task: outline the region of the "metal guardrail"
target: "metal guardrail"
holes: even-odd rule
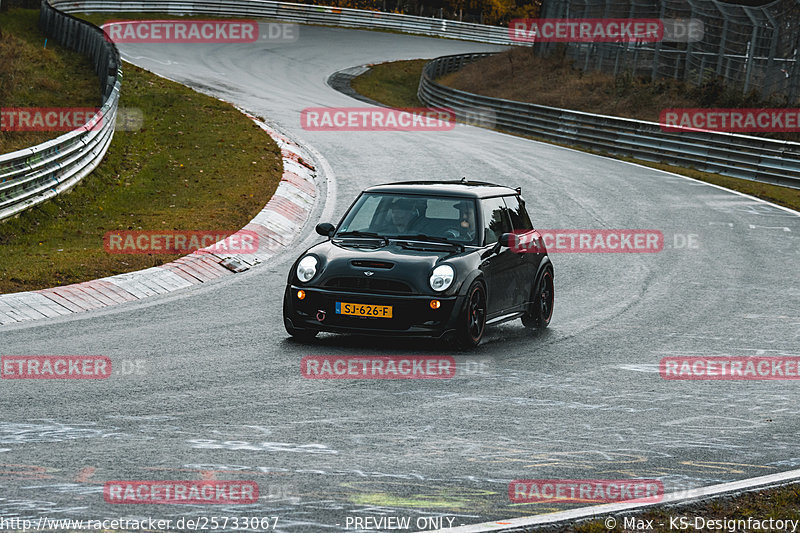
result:
[[[6,219],[67,191],[97,167],[108,148],[113,136],[118,105],[121,77],[119,52],[116,47],[105,39],[102,30],[88,23],[62,13],[52,7],[46,0],[42,0],[39,23],[42,30],[50,38],[66,47],[88,56],[92,61],[99,78],[102,100],[102,107],[86,125],[97,124],[96,127],[83,127],[31,148],[0,155],[0,220]]]
[[[6,219],[67,191],[98,166],[109,146],[114,132],[122,73],[119,53],[116,47],[105,39],[102,30],[91,24],[66,14],[76,12],[164,12],[180,14],[201,14],[218,16],[255,17],[302,23],[389,30],[498,44],[520,44],[510,40],[507,28],[398,14],[321,6],[286,3],[267,0],[217,0],[176,2],[165,0],[152,0],[148,2],[41,0],[40,26],[47,36],[67,47],[90,57],[100,80],[103,106],[91,121],[101,124],[100,128],[79,129],[42,144],[0,156],[0,220]]]
[[[59,42],[92,58],[101,83],[103,106],[93,120],[102,120],[102,128],[74,131],[35,147],[0,156],[0,220],[12,216],[71,188],[98,165],[109,145],[114,132],[121,77],[119,53],[114,45],[105,40],[99,28],[60,12],[105,11],[159,12],[264,18],[302,23],[389,30],[498,44],[521,44],[510,41],[507,28],[404,15],[322,6],[283,3],[270,0],[218,0],[174,2],[166,0],[152,0],[145,2],[89,0],[85,1],[43,0],[40,24],[47,34]],[[657,123],[597,115],[482,96],[446,87],[435,82],[436,77],[458,70],[467,63],[490,54],[465,54],[442,57],[428,63],[421,78],[418,93],[421,100],[429,105],[453,108],[460,118],[473,119],[484,112],[491,115],[494,127],[610,153],[693,168],[751,180],[800,188],[800,144],[741,135],[709,132],[664,133]]]
[[[800,143],[727,133],[695,131],[675,132],[664,132],[658,123],[586,113],[478,95],[444,86],[435,81],[438,77],[458,70],[470,62],[493,54],[444,55],[427,63],[423,70],[418,90],[418,98],[428,106],[452,108],[460,120],[473,121],[480,116],[492,118],[478,121],[502,130],[534,136],[561,143],[575,145],[613,154],[633,157],[647,161],[660,162],[745,179],[800,189]]]
[[[87,0],[83,1],[53,0],[52,4],[66,12],[164,12],[172,14],[203,15],[264,18],[308,24],[315,24],[359,28],[392,30],[406,33],[427,35],[480,42],[492,44],[529,46],[529,43],[511,41],[507,27],[492,26],[441,19],[391,13],[305,4],[286,3],[269,0],[197,0],[175,1],[164,0],[132,1]]]

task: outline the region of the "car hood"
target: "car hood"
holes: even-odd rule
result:
[[[398,281],[408,285],[412,293],[423,294],[433,294],[428,284],[431,271],[438,263],[462,253],[458,248],[426,243],[404,246],[396,241],[390,241],[386,246],[378,240],[366,239],[338,239],[334,241],[326,241],[311,248],[308,252],[317,256],[321,263],[321,272],[314,284],[318,286],[335,288],[338,283],[343,283],[339,288],[356,287],[366,291],[373,287],[378,292],[409,292],[389,282]],[[351,278],[347,283],[338,281],[342,278]],[[383,280],[390,283],[382,283],[378,280]]]

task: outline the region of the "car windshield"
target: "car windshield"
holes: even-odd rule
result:
[[[363,193],[346,215],[338,231],[337,236],[369,234],[390,238],[401,238],[424,240],[427,236],[432,241],[445,240],[462,244],[476,244],[478,239],[476,217],[476,205],[474,199],[453,197],[427,197],[421,196],[378,193]]]

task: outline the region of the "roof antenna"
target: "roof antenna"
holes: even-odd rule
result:
[[[462,183],[466,183],[467,180],[466,177],[462,177],[461,182]]]

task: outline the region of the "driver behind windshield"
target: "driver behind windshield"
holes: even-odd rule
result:
[[[382,234],[397,235],[404,235],[413,233],[412,229],[419,218],[418,210],[415,205],[414,201],[406,198],[395,199],[390,205],[388,220],[382,230]]]

